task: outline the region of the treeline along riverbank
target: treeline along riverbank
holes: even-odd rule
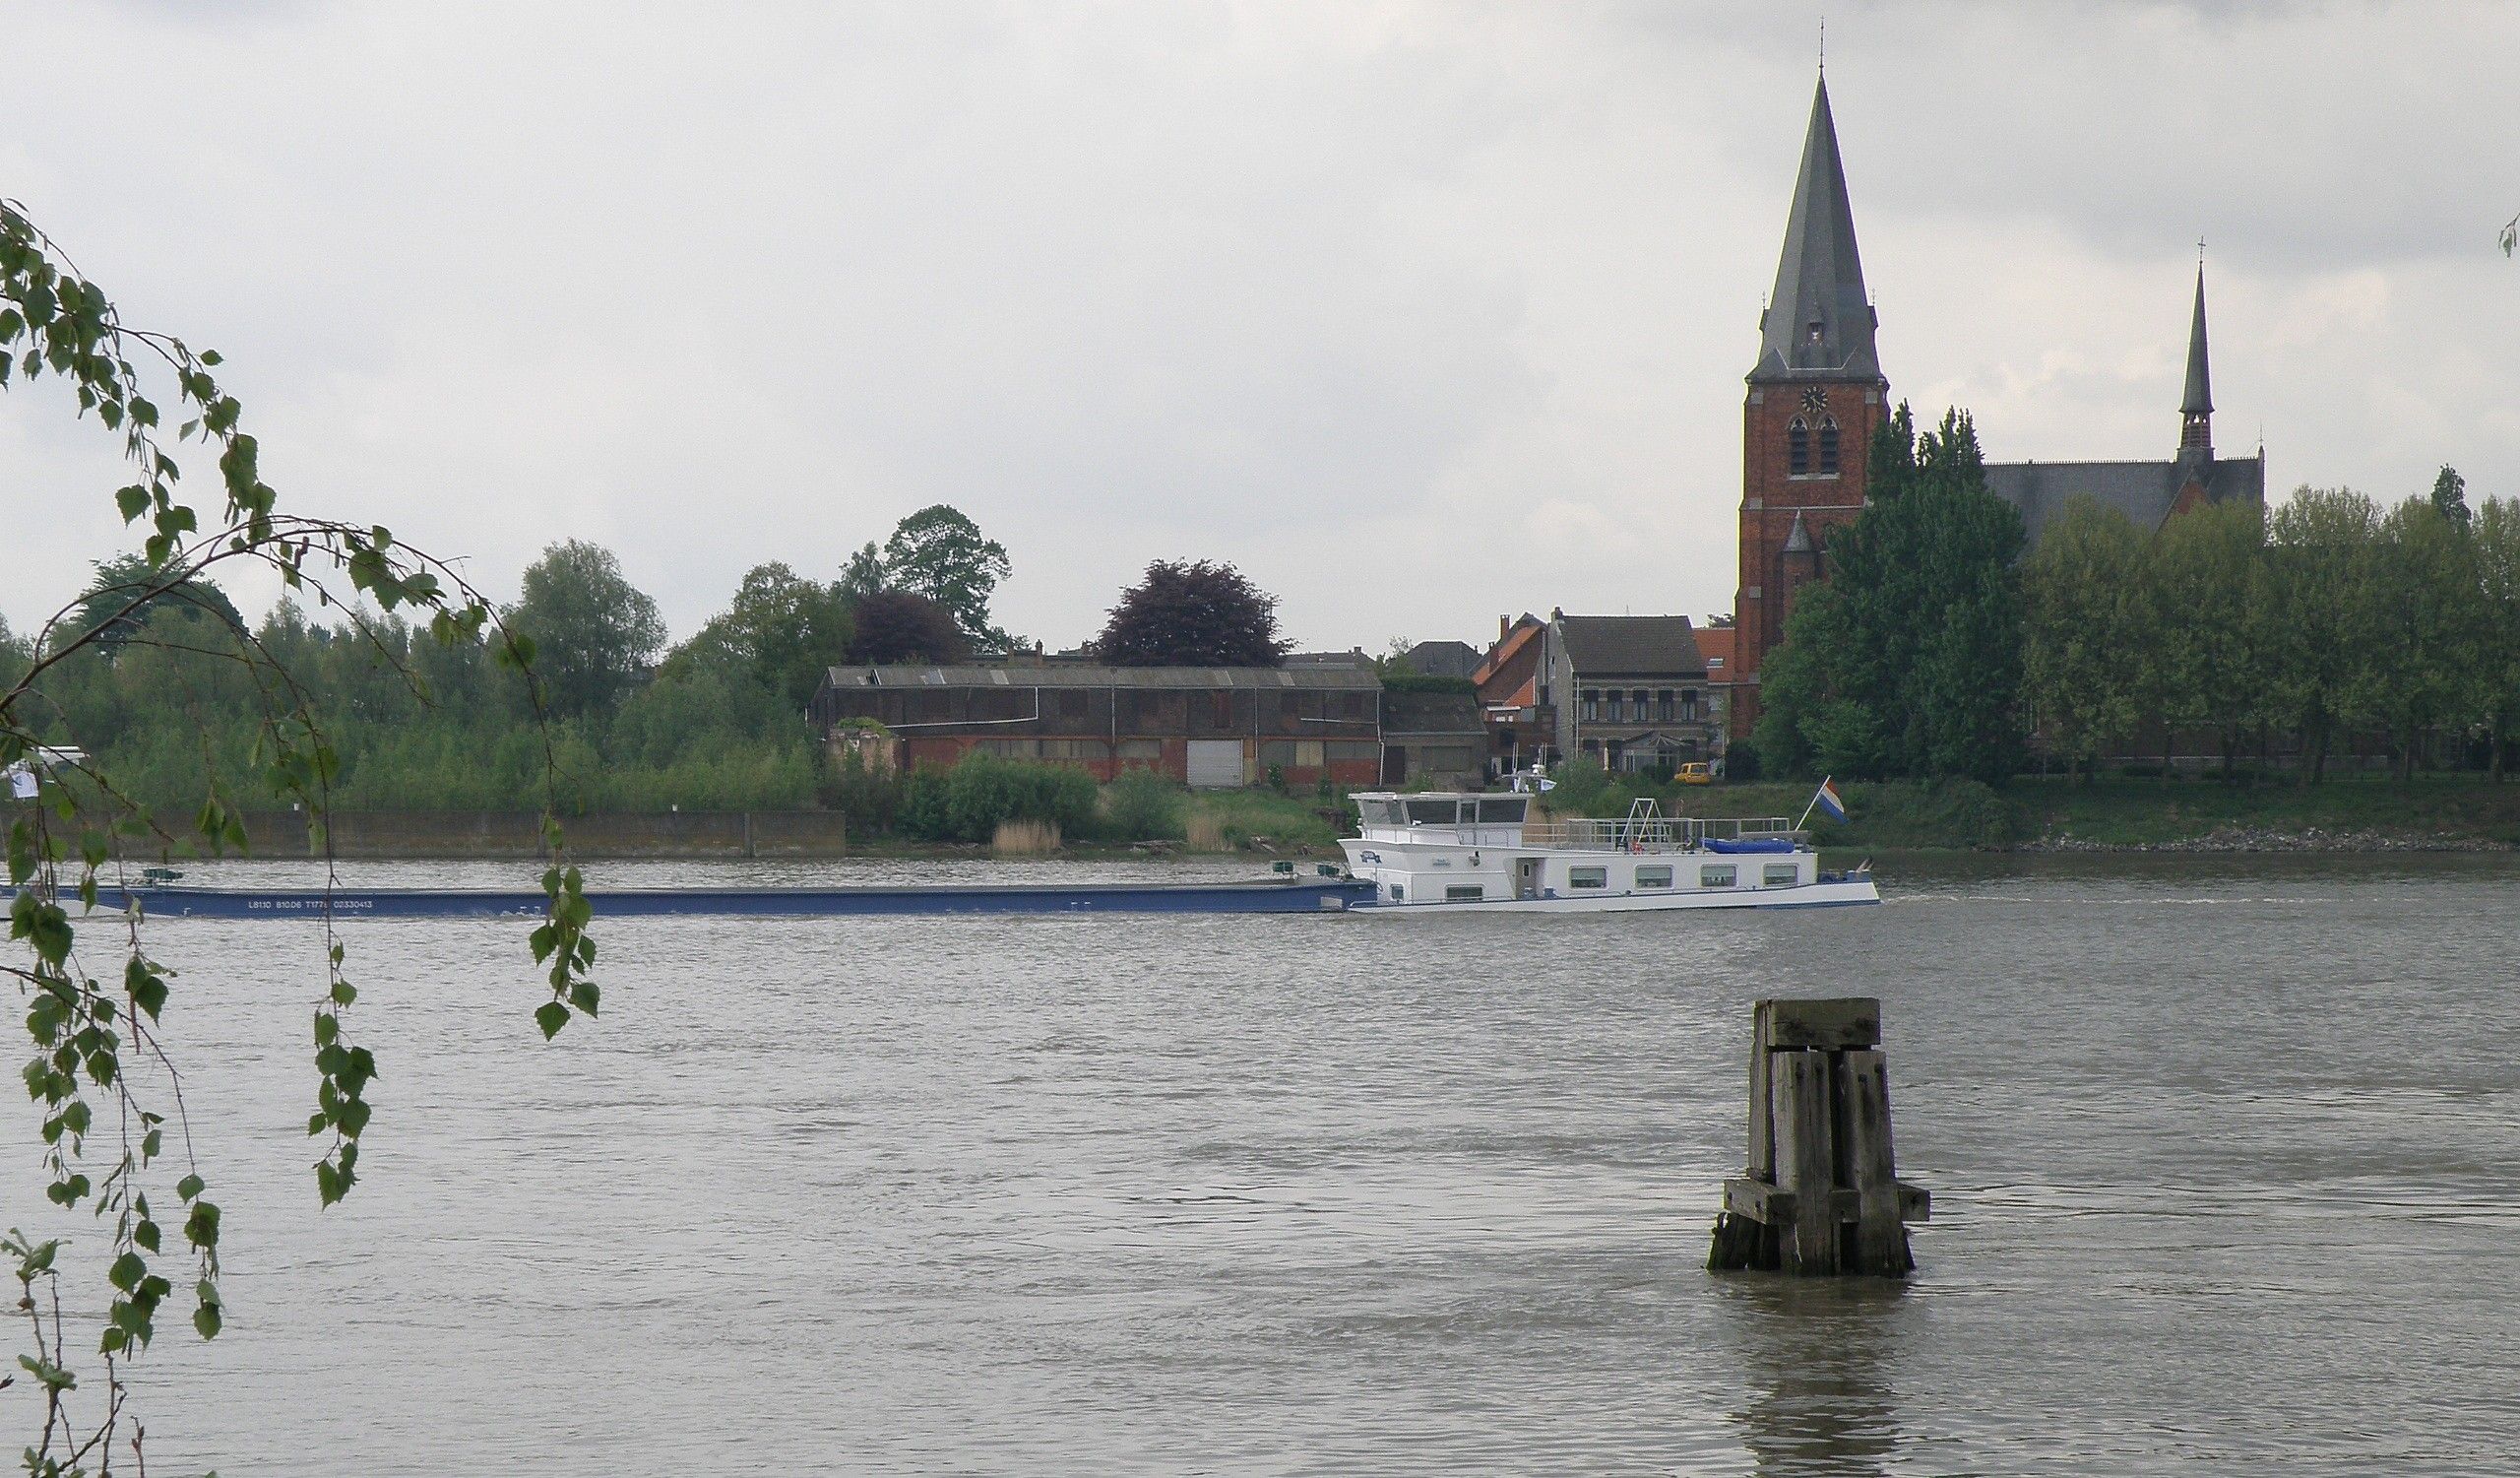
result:
[[[2024,781],[1999,791],[1970,782],[1844,784],[1851,821],[1813,823],[1823,846],[1853,851],[2105,852],[2110,851],[2298,852],[2496,851],[2520,846],[2520,785],[2450,779],[2334,781],[2316,789],[2234,787],[2199,781],[2126,780],[2084,785]],[[595,811],[568,819],[567,844],[580,857],[689,859],[969,856],[985,852],[1330,858],[1343,831],[1344,800],[1264,792],[1149,795],[1088,787],[1089,820],[1046,838],[1027,836],[1000,847],[994,829],[976,840],[924,839],[871,826],[858,829],[838,810]],[[328,838],[333,855],[353,859],[530,859],[542,855],[538,813],[521,809],[342,810],[333,815]],[[1553,798],[1564,814],[1621,814],[1643,793],[1670,815],[1797,817],[1810,795],[1802,784],[1781,783],[1648,791],[1617,785]],[[298,859],[321,851],[301,813],[245,812],[249,856]]]

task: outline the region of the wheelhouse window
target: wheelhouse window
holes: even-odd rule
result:
[[[1699,885],[1704,888],[1731,888],[1736,886],[1737,870],[1733,865],[1712,865],[1700,867]]]
[[[1810,428],[1798,415],[1790,421],[1788,429],[1789,476],[1803,477],[1811,474],[1812,451]]]
[[[1452,826],[1457,820],[1457,803],[1453,799],[1433,800],[1411,799],[1405,803],[1408,820],[1413,824]]]
[[[1836,477],[1840,471],[1840,438],[1839,427],[1833,417],[1824,416],[1818,428],[1819,452],[1819,474],[1825,477]]]
[[[1635,875],[1635,886],[1641,889],[1668,889],[1673,885],[1673,868],[1669,866],[1639,866]]]
[[[1607,881],[1607,868],[1604,867],[1575,867],[1569,868],[1569,887],[1576,889],[1606,889]]]
[[[1528,797],[1483,797],[1477,803],[1479,822],[1494,824],[1521,824],[1527,816]]]

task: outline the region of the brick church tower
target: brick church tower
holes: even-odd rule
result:
[[[1877,319],[1865,290],[1824,78],[1815,95],[1774,291],[1763,317],[1761,356],[1747,377],[1740,524],[1732,734],[1745,738],[1759,715],[1757,675],[1765,655],[1779,643],[1795,591],[1826,574],[1829,532],[1853,520],[1864,504],[1868,447],[1886,413],[1887,389],[1874,346]]]

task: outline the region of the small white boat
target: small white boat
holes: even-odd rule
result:
[[[1843,874],[1823,872],[1806,836],[1783,817],[1716,820],[1661,816],[1652,800],[1638,800],[1626,818],[1527,821],[1528,794],[1357,793],[1362,835],[1341,841],[1352,876],[1375,884],[1373,900],[1354,907],[1373,913],[1454,910],[1606,912],[1723,908],[1777,908],[1874,904],[1880,901],[1867,866]]]

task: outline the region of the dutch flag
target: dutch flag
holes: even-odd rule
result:
[[[1813,805],[1836,821],[1844,822],[1849,818],[1842,799],[1835,790],[1831,778],[1824,778],[1813,799]]]

